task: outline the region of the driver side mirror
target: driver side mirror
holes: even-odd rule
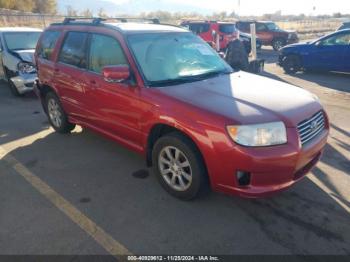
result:
[[[107,66],[103,67],[102,71],[102,75],[103,75],[105,81],[111,83],[120,83],[130,78],[130,71],[129,66],[125,65],[118,65],[116,66]]]

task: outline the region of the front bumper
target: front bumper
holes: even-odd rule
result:
[[[20,94],[23,94],[31,91],[34,89],[34,85],[35,81],[37,78],[37,74],[22,74],[20,73],[19,75],[11,78],[11,80],[17,89]]]
[[[329,128],[325,129],[320,135],[309,143],[302,147],[295,129],[289,128],[287,130],[289,140],[288,144],[284,145],[262,148],[252,148],[237,146],[220,155],[220,165],[217,169],[215,175],[218,179],[212,185],[214,190],[225,193],[250,198],[254,198],[267,197],[276,193],[287,189],[302,179],[317,163],[321,156],[328,139]],[[237,171],[250,172],[250,183],[246,186],[240,186],[236,176]]]

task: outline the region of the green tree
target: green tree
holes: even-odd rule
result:
[[[34,0],[34,4],[35,3],[33,11],[39,13],[51,14],[55,14],[57,11],[57,4],[56,0]]]
[[[14,9],[15,4],[15,0],[0,0],[0,8],[13,9]]]
[[[33,0],[16,0],[14,4],[13,9],[22,11],[31,12],[33,11],[35,4]]]

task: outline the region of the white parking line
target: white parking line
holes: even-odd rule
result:
[[[115,256],[122,255],[131,255],[132,253],[124,246],[107,233],[93,221],[81,212],[69,202],[65,199],[37,176],[29,170],[14,157],[2,147],[0,145],[0,160],[4,161],[8,164],[20,175],[33,187],[45,197],[54,205],[76,224],[81,228],[88,234],[100,245],[109,253]]]

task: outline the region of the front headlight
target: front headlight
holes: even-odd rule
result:
[[[20,73],[27,74],[36,73],[36,69],[34,65],[35,64],[33,64],[29,62],[19,62],[18,65],[18,69]]]
[[[283,122],[273,122],[269,123],[250,125],[228,126],[227,130],[230,136],[236,143],[244,146],[255,147],[259,147],[284,144],[288,141],[287,140],[286,128]]]

